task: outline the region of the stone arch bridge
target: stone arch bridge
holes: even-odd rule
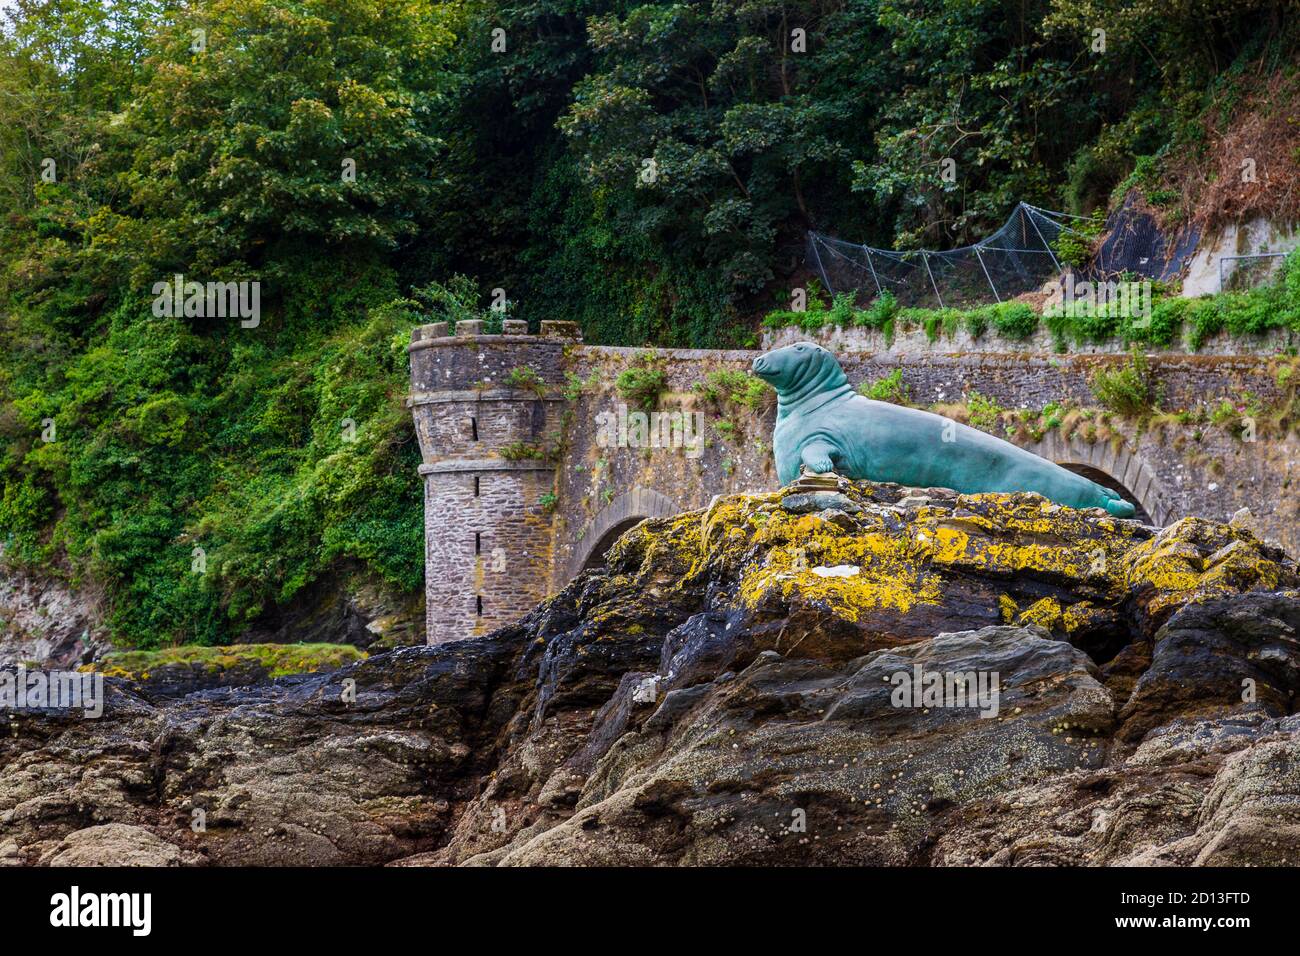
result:
[[[510,621],[596,563],[620,534],[643,519],[705,506],[717,494],[777,487],[769,446],[774,408],[747,409],[709,399],[695,386],[720,372],[746,371],[757,351],[647,350],[584,346],[573,323],[543,321],[540,334],[528,335],[524,323],[507,320],[502,334],[484,334],[477,322],[461,322],[452,336],[443,322],[415,329],[411,341],[412,408],[421,447],[425,505],[428,641],[436,643],[482,634]],[[1019,444],[1114,489],[1137,505],[1140,518],[1160,526],[1192,513],[1222,519],[1250,507],[1260,535],[1296,552],[1296,508],[1286,490],[1295,447],[1280,441],[1243,442],[1226,431],[1174,425],[1137,432],[1113,421],[1105,437],[1064,436],[1058,428]],[[943,404],[974,390],[1008,408],[1038,408],[1064,399],[1095,406],[1088,381],[1098,365],[1126,361],[1125,356],[1026,353],[904,354],[847,352],[839,356],[851,382],[873,381],[900,367],[914,402]],[[1167,408],[1190,407],[1200,400],[1245,393],[1276,399],[1277,387],[1267,357],[1166,355],[1152,357]],[[660,408],[692,416],[703,441],[692,448],[668,429],[648,430],[663,439],[657,448],[608,439],[600,417],[635,412],[613,385],[621,370],[649,361],[667,377]]]

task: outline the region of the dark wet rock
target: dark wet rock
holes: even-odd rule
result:
[[[403,865],[708,864],[1088,865],[1300,862],[1300,730],[1295,633],[1300,617],[1295,563],[1240,528],[1191,520],[1160,531],[1026,495],[969,497],[836,481],[830,492],[855,505],[798,513],[780,507],[784,494],[721,497],[707,510],[644,522],[614,544],[606,568],[585,574],[518,622],[480,639],[382,652],[333,671],[165,696],[135,682],[109,677],[104,716],[92,721],[72,712],[0,712],[0,863],[53,864],[90,858],[151,864],[399,864]]]
[[[1157,634],[1150,664],[1141,675],[1122,713],[1124,738],[1137,740],[1153,728],[1179,717],[1217,716],[1256,708],[1272,717],[1290,714],[1300,687],[1300,594],[1255,592],[1183,606]]]
[[[299,592],[286,605],[273,607],[252,623],[239,638],[240,643],[322,643],[349,644],[359,648],[378,650],[423,643],[422,625],[425,615],[423,594],[406,596],[395,594],[367,576],[355,571],[343,571],[323,576]]]

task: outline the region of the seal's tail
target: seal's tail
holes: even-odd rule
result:
[[[1098,489],[1103,499],[1101,506],[1112,516],[1126,518],[1134,516],[1136,509],[1132,503],[1124,499],[1113,491],[1098,485]]]

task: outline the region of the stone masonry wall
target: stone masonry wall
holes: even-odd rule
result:
[[[563,406],[556,387],[564,381],[566,355],[576,333],[571,323],[544,323],[542,336],[528,336],[525,324],[507,321],[505,334],[482,335],[479,322],[461,322],[454,337],[443,322],[415,330],[410,347],[413,389],[410,399],[423,460],[426,539],[427,642],[438,643],[479,635],[512,621],[548,594],[552,539],[551,516],[544,500],[554,486],[554,464],[550,453],[560,437]],[[531,369],[530,380],[509,380],[515,369]]]
[[[459,462],[430,466],[425,471],[426,585],[429,643],[480,635],[514,619],[547,596],[552,524],[537,502],[553,485],[553,469],[532,463],[503,461],[470,468]]]

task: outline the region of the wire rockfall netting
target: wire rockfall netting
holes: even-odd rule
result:
[[[1168,279],[1179,274],[1196,251],[1199,240],[1199,229],[1194,226],[1186,227],[1171,236],[1161,229],[1154,216],[1140,205],[1131,192],[1119,208],[1108,217],[1104,230],[1104,237],[1087,265],[1081,272],[1089,280],[1110,280],[1126,276],[1138,276],[1151,279]]]
[[[849,243],[810,231],[808,262],[817,270],[827,291],[833,296],[851,292],[859,305],[889,291],[903,307],[963,307],[1006,300],[1037,289],[1062,271],[1052,247],[1063,231],[1077,232],[1061,220],[1073,217],[1020,203],[1002,227],[977,244],[943,252],[923,250],[899,252]]]

